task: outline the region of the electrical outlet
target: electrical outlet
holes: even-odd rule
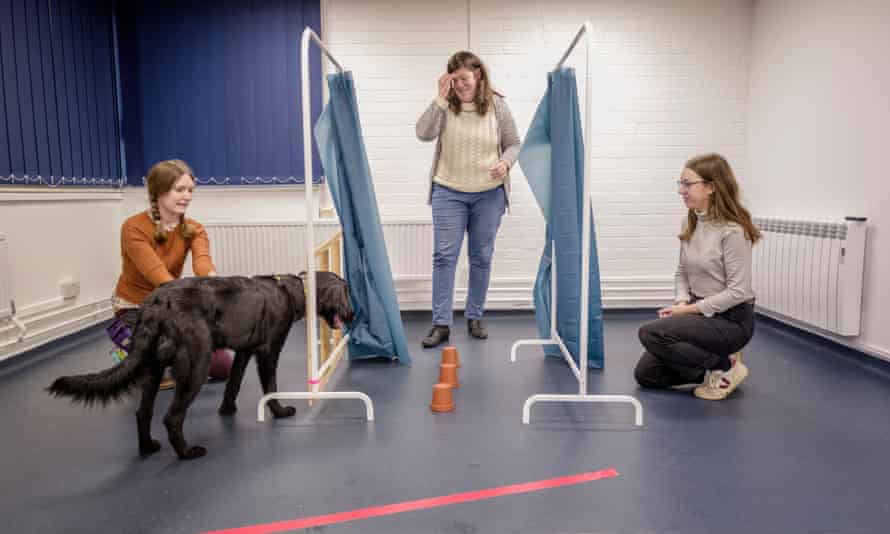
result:
[[[79,295],[80,287],[79,282],[75,281],[63,281],[59,283],[60,293],[63,299],[71,299],[75,298]]]

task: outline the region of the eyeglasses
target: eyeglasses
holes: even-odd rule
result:
[[[696,184],[704,182],[706,180],[689,181],[679,180],[676,182],[679,188],[683,190],[687,190],[692,186]]]

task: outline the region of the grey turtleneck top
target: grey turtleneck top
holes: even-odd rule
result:
[[[700,299],[696,304],[704,316],[711,317],[715,314],[723,312],[737,305],[755,299],[751,284],[752,243],[747,240],[743,228],[736,223],[720,223],[708,215],[697,214],[698,218],[695,230],[689,242],[681,242],[679,263],[675,276],[676,302],[684,301],[689,302],[695,297]],[[686,222],[684,217],[683,228],[685,232]]]

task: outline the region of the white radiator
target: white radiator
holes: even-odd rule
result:
[[[301,221],[284,221],[280,222],[212,222],[204,223],[210,238],[212,258],[220,275],[248,275],[286,273],[298,273],[306,268],[305,253],[305,223]],[[430,220],[405,219],[384,222],[382,226],[394,280],[399,281],[430,280],[432,265],[432,224]],[[316,246],[330,238],[340,228],[338,221],[316,222],[314,230]],[[188,260],[185,274],[192,275],[191,266]]]
[[[864,218],[848,218],[843,222],[823,222],[766,218],[753,218],[764,237],[753,249],[753,286],[756,296],[756,305],[761,310],[810,325],[843,336],[858,336],[860,331],[861,310],[867,225]]]
[[[8,247],[5,234],[0,233],[0,319],[7,319],[11,314],[11,294],[10,289],[11,285],[10,281],[11,275],[10,264],[8,258]]]
[[[383,231],[394,279],[396,281],[424,281],[432,279],[433,229],[431,220],[396,220],[383,223]]]

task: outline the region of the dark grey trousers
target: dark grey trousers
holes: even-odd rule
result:
[[[127,309],[122,309],[116,314],[117,318],[121,320],[132,331],[135,327],[135,325],[138,319],[139,312],[139,308],[125,308]]]
[[[641,326],[639,330],[639,338],[645,349],[635,369],[635,378],[642,387],[663,388],[684,384],[701,383],[707,370],[728,368],[729,355],[742,349],[752,339],[754,328],[754,304],[748,301],[710,318],[700,315],[683,315],[654,320]]]

